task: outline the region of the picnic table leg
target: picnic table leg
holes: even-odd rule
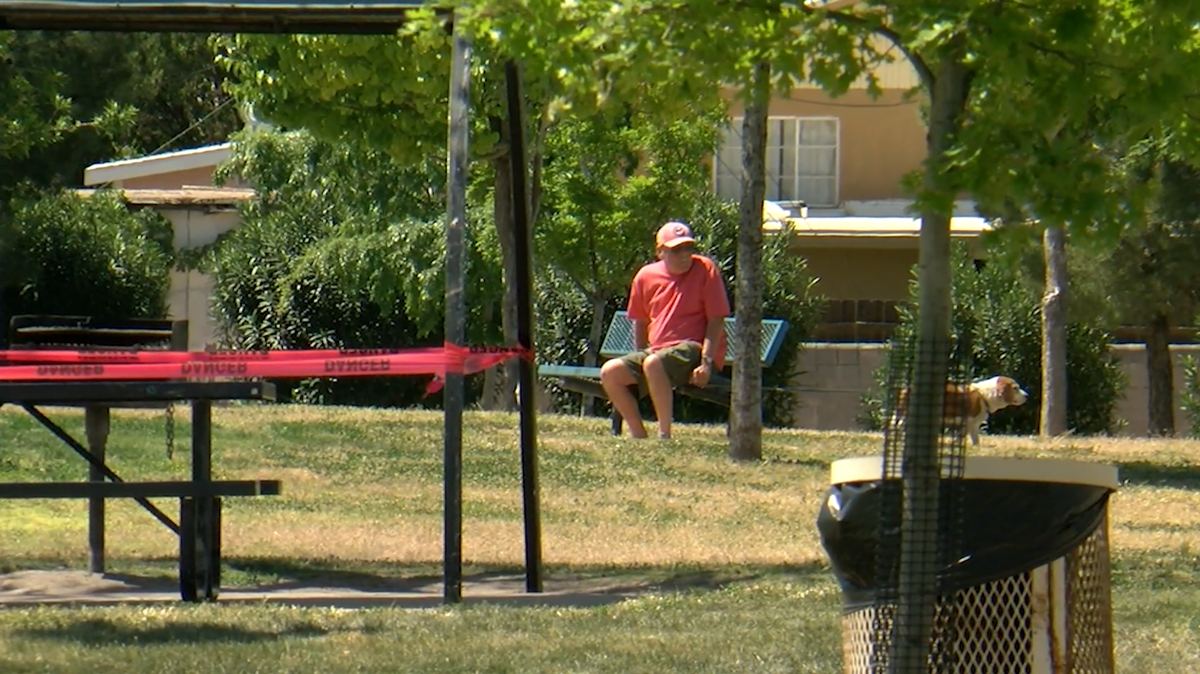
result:
[[[195,511],[195,499],[188,497],[180,497],[179,527],[179,578],[181,598],[186,602],[198,602],[196,566],[196,547],[197,529]]]
[[[200,497],[193,499],[181,499],[181,519],[188,518],[186,525],[181,520],[181,559],[180,578],[184,601],[215,601],[219,593],[220,577],[220,499],[215,497]],[[211,482],[211,400],[192,400],[192,481],[198,483]]]
[[[89,572],[100,574],[105,573],[105,498],[90,498],[88,507],[89,517],[88,537],[89,545]],[[108,405],[90,404],[85,407],[85,430],[89,453],[101,464],[105,461],[106,447],[110,426],[110,411]],[[103,472],[97,465],[89,464],[89,482],[102,482],[106,479]]]
[[[179,573],[181,597],[185,602],[211,602],[216,600],[219,593],[220,545],[220,519],[221,500],[217,497],[182,497],[180,501],[180,555]]]

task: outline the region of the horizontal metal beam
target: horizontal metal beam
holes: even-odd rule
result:
[[[0,29],[25,30],[69,30],[141,32],[392,34],[407,22],[409,12],[426,4],[420,0],[354,1],[327,0],[315,2],[294,2],[247,0],[229,2],[152,0],[123,0],[119,2],[96,0],[0,0]]]
[[[126,482],[38,482],[0,483],[0,499],[60,499],[83,498],[155,498],[178,497],[233,496],[268,496],[281,494],[281,480],[232,480],[228,481],[194,482],[188,481]]]
[[[8,402],[32,404],[66,405],[75,406],[91,403],[124,403],[208,400],[275,400],[276,391],[273,383],[256,381],[205,382],[201,381],[97,381],[14,382],[0,382],[0,403]]]

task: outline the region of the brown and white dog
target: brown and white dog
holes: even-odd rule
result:
[[[997,376],[965,385],[947,384],[943,401],[943,427],[950,427],[965,423],[965,429],[971,439],[973,446],[978,447],[981,428],[991,414],[1006,407],[1023,405],[1029,396],[1013,378],[1005,376]],[[895,426],[902,426],[906,415],[909,392],[904,388],[899,394],[893,420]]]

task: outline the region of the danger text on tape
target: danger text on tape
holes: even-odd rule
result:
[[[530,357],[527,350],[503,347],[466,348],[449,346],[442,348],[425,348],[405,350],[374,351],[366,358],[362,351],[279,351],[256,353],[257,357],[248,358],[246,352],[235,354],[216,354],[205,352],[129,352],[102,362],[83,359],[99,355],[93,352],[51,351],[0,351],[0,381],[184,379],[211,378],[294,378],[427,375],[442,376],[448,373],[474,374],[515,357]],[[312,357],[319,353],[327,357]]]

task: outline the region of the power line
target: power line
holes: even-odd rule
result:
[[[159,153],[186,134],[199,126],[215,115],[230,104],[234,102],[234,98],[230,97],[203,117],[195,122],[151,152],[148,157]]]

